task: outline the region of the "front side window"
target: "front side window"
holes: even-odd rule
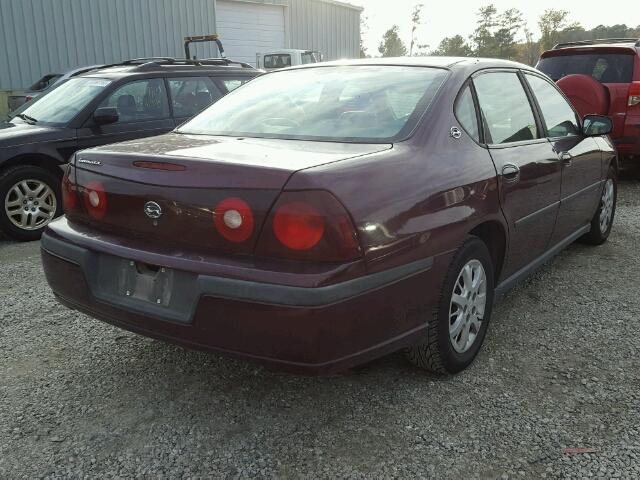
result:
[[[447,75],[447,70],[423,67],[383,66],[336,66],[274,72],[257,78],[242,88],[232,92],[180,128],[181,133],[296,139],[348,141],[388,141],[411,131]]]
[[[87,78],[74,78],[64,82],[52,90],[29,103],[27,108],[20,109],[17,111],[35,123],[56,126],[64,126],[92,101],[98,97],[111,82],[100,78]]]
[[[283,68],[291,66],[291,56],[288,54],[274,54],[270,55],[264,55],[264,68],[268,68],[272,69]]]
[[[304,64],[316,63],[316,60],[314,55],[313,52],[303,52],[301,55],[301,63]]]
[[[206,108],[224,95],[209,77],[191,77],[189,78],[173,78],[169,79],[169,87],[174,116],[178,118],[190,117],[198,113]]]
[[[547,127],[549,137],[559,137],[574,136],[579,134],[579,125],[574,111],[562,95],[547,81],[537,76],[526,74],[527,80],[536,98]]]
[[[113,107],[117,109],[119,117],[118,123],[140,122],[147,121],[164,119],[169,118],[169,108],[167,95],[163,79],[147,79],[128,83],[118,88],[106,99],[101,103],[100,107]]]
[[[455,107],[455,114],[458,120],[464,129],[471,137],[477,141],[479,141],[479,131],[476,112],[472,92],[470,86],[466,86],[459,97]]]
[[[477,76],[474,81],[480,107],[488,132],[487,143],[500,144],[531,140],[539,138],[534,115],[527,96],[517,73],[513,72],[491,72]]]

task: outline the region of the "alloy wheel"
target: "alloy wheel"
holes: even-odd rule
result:
[[[41,229],[46,225],[54,218],[57,205],[56,196],[54,192],[47,183],[40,180],[32,179],[26,179],[18,182],[9,189],[4,201],[5,212],[12,224],[21,229],[30,231]]]
[[[609,228],[613,213],[614,203],[614,183],[612,179],[608,179],[604,186],[601,200],[601,204],[599,221],[601,233],[605,234]]]
[[[484,268],[480,261],[473,259],[466,263],[462,268],[455,283],[449,310],[449,337],[454,350],[461,354],[469,350],[479,335],[484,317],[487,298],[487,280]]]

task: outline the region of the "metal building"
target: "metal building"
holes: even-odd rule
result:
[[[361,8],[333,0],[0,0],[0,90],[23,89],[45,74],[61,72],[77,66],[116,62],[131,58],[155,56],[183,57],[183,36],[219,33],[228,57],[254,64],[258,53],[281,48],[300,48],[320,51],[326,60],[357,57],[359,52]],[[198,44],[195,51],[199,58],[218,56],[214,44]]]

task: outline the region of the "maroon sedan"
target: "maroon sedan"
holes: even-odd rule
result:
[[[42,256],[47,279],[57,297],[65,305],[131,331],[192,347],[266,361],[294,370],[324,371],[352,366],[403,348],[412,362],[436,372],[456,373],[472,363],[485,337],[495,299],[577,238],[599,245],[610,235],[616,200],[616,155],[608,136],[612,122],[606,117],[588,116],[581,120],[551,79],[528,67],[508,61],[440,58],[403,58],[319,64],[269,73],[241,87],[170,134],[82,151],[73,160],[63,185],[66,216],[50,224],[42,239]]]

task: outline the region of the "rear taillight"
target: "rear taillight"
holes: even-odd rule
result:
[[[93,181],[84,186],[83,199],[84,206],[88,214],[94,219],[99,220],[105,216],[107,211],[107,196],[104,187],[101,182],[95,181]]]
[[[70,178],[71,165],[69,165],[65,174],[63,178],[62,185],[62,190],[63,208],[66,214],[73,211],[77,208],[78,204],[78,196],[77,192],[76,187],[72,182]]]
[[[635,106],[640,105],[640,81],[636,81],[631,83],[629,88],[628,97],[628,106]]]
[[[346,210],[335,197],[325,191],[301,191],[297,192],[283,192],[272,209],[262,230],[256,249],[256,254],[260,256],[327,262],[337,262],[354,260],[360,256],[360,248],[354,226]]]
[[[235,243],[240,243],[249,239],[253,233],[254,225],[254,221],[253,214],[249,205],[243,199],[233,197],[222,200],[216,207],[214,211],[214,224],[218,232],[226,239]]]

